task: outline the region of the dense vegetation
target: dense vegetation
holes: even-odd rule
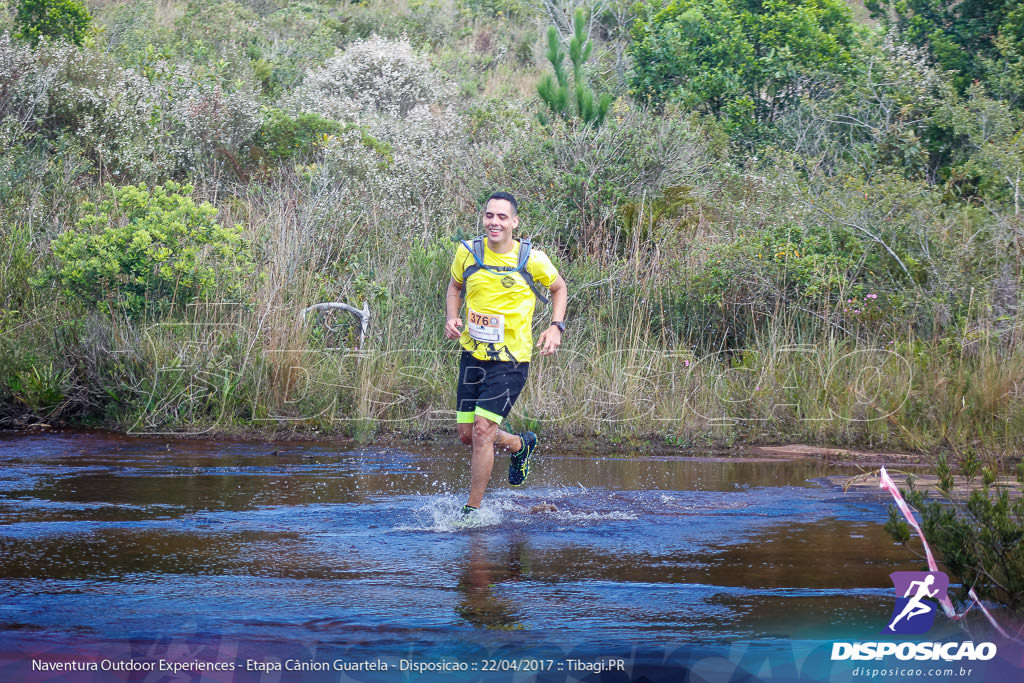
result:
[[[1024,164],[1024,13],[1016,2],[868,1],[855,16],[840,0],[464,0],[352,1],[214,0],[80,3],[76,0],[0,0],[0,421],[6,427],[41,422],[115,426],[133,432],[316,430],[367,438],[382,431],[416,435],[450,428],[455,348],[442,337],[443,292],[455,240],[476,232],[480,201],[497,188],[519,195],[523,230],[552,255],[570,286],[569,334],[558,357],[539,360],[513,420],[555,434],[700,445],[789,440],[946,452],[954,463],[969,450],[997,473],[1024,450],[1023,176]],[[348,315],[302,316],[303,308],[323,300],[368,306],[374,319],[364,340]]]
[[[5,424],[60,420],[161,430],[285,426],[365,434],[378,429],[416,433],[447,424],[450,354],[438,324],[441,291],[454,239],[473,233],[480,199],[497,187],[522,196],[524,230],[553,254],[572,287],[570,334],[560,360],[537,364],[547,384],[526,400],[518,417],[553,430],[614,438],[659,435],[675,444],[793,439],[958,452],[968,445],[1000,457],[1019,452],[1024,438],[1020,339],[1022,114],[1013,84],[1021,71],[1021,15],[1014,3],[985,3],[981,15],[959,16],[978,3],[868,3],[880,24],[857,23],[838,0],[685,0],[636,4],[507,0],[391,3],[179,2],[94,4],[89,14],[74,0],[20,0],[2,6],[6,31],[0,35],[1,386]],[[301,308],[325,300],[369,305],[375,319],[358,360],[354,325],[345,317],[300,321]],[[172,401],[158,384],[169,359],[177,370],[180,398]],[[202,377],[214,368],[225,380],[212,392]],[[177,353],[187,329],[202,341]],[[971,63],[949,63],[950,44]]]

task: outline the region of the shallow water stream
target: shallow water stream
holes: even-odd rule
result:
[[[73,673],[83,680],[201,680],[198,672],[116,671],[165,660],[234,663],[233,670],[204,673],[204,680],[640,680],[684,680],[752,680],[782,669],[800,679],[852,680],[827,659],[831,641],[876,639],[894,604],[889,572],[920,569],[922,564],[884,534],[887,500],[879,494],[841,491],[823,478],[861,471],[812,459],[740,459],[561,454],[550,444],[542,449],[527,485],[512,490],[502,480],[508,457],[499,456],[479,526],[467,529],[454,524],[468,486],[468,448],[455,444],[410,450],[315,443],[256,443],[152,440],[78,433],[0,436],[0,679],[53,680],[34,661],[112,662],[105,674]],[[950,637],[963,636],[949,623],[935,627]],[[556,512],[530,512],[542,502],[555,505]]]

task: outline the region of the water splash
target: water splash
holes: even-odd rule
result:
[[[473,521],[469,524],[462,513],[463,499],[450,495],[441,494],[428,497],[418,509],[414,510],[415,524],[397,526],[396,531],[423,531],[441,533],[456,533],[472,528],[497,527],[503,519],[500,509],[491,506],[483,507],[473,514]]]

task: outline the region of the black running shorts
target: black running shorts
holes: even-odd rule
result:
[[[457,390],[457,422],[471,424],[477,415],[482,416],[499,425],[509,413],[526,383],[529,369],[529,362],[479,360],[468,351],[461,354]]]

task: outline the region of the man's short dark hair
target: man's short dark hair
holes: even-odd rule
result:
[[[512,208],[513,216],[517,215],[518,209],[517,201],[514,196],[507,192],[501,191],[500,192],[496,192],[489,196],[487,202],[495,199],[508,201]]]

